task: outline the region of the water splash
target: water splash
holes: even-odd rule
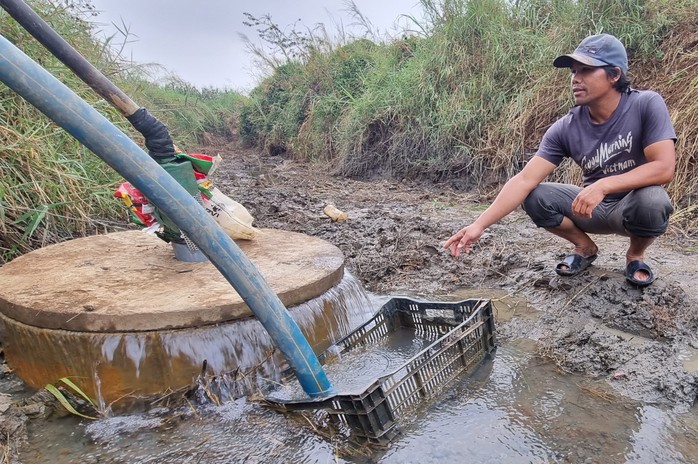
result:
[[[195,397],[201,402],[211,401],[218,404],[251,393],[268,389],[270,383],[274,384],[281,381],[282,374],[288,367],[279,354],[275,353],[270,337],[257,320],[250,320],[220,328],[221,333],[209,332],[205,335],[217,341],[235,339],[240,350],[231,351],[224,348],[231,345],[224,341],[215,354],[234,355],[234,359],[222,360],[215,358],[207,358],[207,375],[200,375],[196,381]],[[375,312],[376,301],[372,300],[355,277],[345,271],[345,276],[339,284],[322,295],[290,309],[290,313],[306,337],[310,340],[316,353],[322,351],[347,334]],[[191,343],[183,351],[181,344],[171,345],[173,359],[177,354],[190,356],[195,352],[200,360],[208,354],[199,352],[199,347],[208,345],[195,339],[190,339]],[[229,365],[239,366],[234,371],[230,371]],[[210,364],[210,359],[214,359],[214,363]],[[178,350],[175,356],[174,349]]]
[[[16,366],[28,385],[43,387],[46,376],[56,380],[62,377],[69,377],[92,398],[100,412],[107,412],[111,407],[122,411],[174,392],[183,394],[197,383],[221,394],[225,397],[236,397],[258,389],[261,381],[278,381],[286,365],[263,326],[254,318],[186,329],[124,333],[79,332],[42,329],[15,322],[6,325],[16,341],[12,348],[19,353],[33,352],[32,361]],[[374,313],[375,303],[366,293],[356,278],[346,272],[339,284],[319,297],[289,309],[291,314],[315,351],[321,352]],[[28,357],[17,356],[18,362]]]
[[[155,379],[171,385],[196,385],[195,397],[204,402],[208,400],[217,403],[259,390],[262,383],[279,381],[287,364],[275,348],[272,339],[259,321],[251,318],[222,324],[179,330],[94,336],[92,340],[101,355],[94,369],[94,389],[100,398],[108,376],[102,372],[116,366],[132,371],[139,386]],[[355,277],[347,272],[339,284],[318,297],[288,310],[316,352],[324,350],[372,315],[376,308],[376,301],[372,300]],[[117,376],[112,373],[111,382]]]

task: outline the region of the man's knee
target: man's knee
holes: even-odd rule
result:
[[[522,205],[523,209],[532,220],[538,227],[550,228],[559,226],[563,219],[563,215],[558,204],[561,199],[554,185],[545,183],[539,185],[527,196]]]
[[[630,193],[632,197],[629,202],[623,213],[624,220],[623,224],[627,231],[632,234],[641,237],[657,237],[665,233],[668,226],[669,217],[673,211],[673,207],[669,196],[663,188],[659,186],[651,186],[635,190]]]

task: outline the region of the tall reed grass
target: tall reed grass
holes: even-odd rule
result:
[[[698,1],[630,0],[619,2],[595,0],[421,0],[425,16],[401,36],[378,41],[344,39],[344,43],[320,46],[315,39],[312,50],[299,59],[285,61],[254,91],[240,113],[242,140],[267,148],[270,153],[287,153],[301,158],[333,160],[338,174],[361,177],[383,176],[420,178],[457,183],[486,192],[493,190],[522,167],[536,149],[545,130],[572,105],[567,72],[551,67],[553,58],[572,49],[588,34],[607,32],[616,35],[625,43],[631,60],[630,77],[636,87],[656,89],[665,95],[680,137],[677,146],[680,172],[670,186],[671,195],[684,211],[694,203],[698,188],[687,180],[698,174],[694,158],[698,128],[694,118],[698,91],[695,80],[696,54],[694,25],[698,22]],[[581,173],[568,164],[555,173],[555,180],[577,181]]]

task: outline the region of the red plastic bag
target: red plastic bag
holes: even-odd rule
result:
[[[115,191],[114,196],[122,200],[129,210],[131,219],[136,224],[145,227],[149,227],[157,222],[154,213],[154,207],[142,193],[128,182],[124,182]]]

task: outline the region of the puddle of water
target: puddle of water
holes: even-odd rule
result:
[[[678,355],[679,359],[682,363],[684,369],[688,372],[698,372],[698,350],[689,347],[684,349],[680,351]]]
[[[517,342],[499,348],[488,376],[481,372],[481,379],[472,378],[450,390],[448,395],[412,422],[404,438],[382,457],[381,462],[403,462],[409,458],[421,463],[461,461],[503,463],[536,462],[602,462],[606,463],[645,462],[696,462],[698,447],[685,438],[679,418],[652,406],[644,406],[616,396],[603,383],[559,372],[553,365],[534,356],[535,348],[532,344]],[[693,422],[693,417],[680,416]]]
[[[378,378],[393,372],[423,350],[427,346],[438,338],[433,333],[431,338],[416,335],[414,330],[401,328],[392,332],[377,342],[344,353],[331,358],[324,367],[327,374],[336,392],[344,394],[361,394]],[[307,401],[308,397],[297,382],[295,381],[275,390],[269,394],[269,398],[279,401],[287,401],[294,400]]]
[[[616,329],[603,324],[595,320],[591,320],[590,323],[606,334],[616,336],[620,338],[629,344],[629,345],[638,347],[650,344],[654,342],[650,339],[642,336],[627,332]]]
[[[496,323],[503,323],[508,322],[514,317],[526,319],[530,319],[537,318],[541,313],[530,306],[525,298],[518,297],[501,289],[471,288],[460,289],[452,293],[439,297],[445,301],[456,301],[474,298],[491,299]]]
[[[315,433],[308,420],[295,414],[284,415],[265,408],[244,398],[227,402],[220,406],[202,406],[176,411],[155,410],[147,414],[117,417],[89,423],[72,417],[29,426],[30,442],[19,451],[24,463],[154,463],[301,462],[305,463],[346,462],[397,463],[409,462],[432,463],[455,462],[500,463],[542,462],[667,463],[698,463],[698,421],[696,411],[679,414],[617,397],[604,382],[562,373],[551,364],[535,356],[536,348],[532,341],[516,341],[499,346],[493,361],[482,366],[471,376],[453,385],[434,401],[401,422],[401,436],[386,450],[376,451],[369,455],[340,453],[339,441],[324,438]],[[366,363],[378,362],[373,356]]]
[[[28,424],[29,442],[19,449],[22,463],[156,463],[160,464],[249,462],[254,463],[300,462],[307,463],[401,463],[406,462],[437,463],[448,462],[519,463],[523,462],[686,463],[698,462],[698,415],[695,410],[681,414],[623,399],[604,382],[560,372],[552,364],[537,357],[535,342],[518,340],[501,344],[492,360],[481,366],[470,376],[451,385],[433,401],[405,417],[400,424],[401,435],[385,450],[350,449],[341,437],[322,437],[313,427],[314,415],[281,414],[245,398],[227,400],[221,405],[193,405],[177,410],[155,409],[143,414],[121,415],[89,423],[73,416]],[[421,350],[428,341],[412,338],[412,331],[384,339],[388,345],[348,353],[355,359],[338,359],[326,367],[333,384],[344,389],[363,386]],[[534,318],[538,312],[521,300],[500,292],[479,291],[452,294],[450,301],[479,297],[492,298],[500,322],[515,317]],[[356,327],[369,318],[390,297],[344,293],[350,327]],[[698,363],[698,350],[686,353],[685,364]],[[355,369],[348,370],[343,361],[351,362]]]

